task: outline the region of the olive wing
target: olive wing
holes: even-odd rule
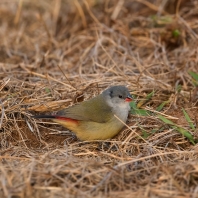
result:
[[[84,121],[91,121],[95,122],[104,123],[111,119],[113,115],[111,108],[106,102],[103,97],[104,96],[100,95],[96,97],[91,99],[67,108],[60,111],[59,111],[57,115],[73,119]]]

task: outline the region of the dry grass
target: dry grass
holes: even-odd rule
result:
[[[131,115],[128,122],[128,127],[112,140],[105,141],[83,142],[78,141],[74,135],[65,129],[53,123],[34,120],[30,116],[39,112],[56,111],[69,105],[92,97],[108,86],[118,84],[126,85],[137,98],[137,102],[142,100],[154,89],[155,95],[143,108],[154,110],[164,101],[170,101],[160,113],[169,117],[174,122],[187,130],[197,139],[198,135],[197,130],[191,130],[183,115],[182,108],[186,110],[195,125],[198,121],[197,96],[197,91],[188,72],[193,71],[198,73],[198,26],[197,21],[198,1],[168,0],[154,0],[150,1],[142,0],[97,1],[91,0],[52,0],[39,1],[21,0],[2,0],[0,4],[0,99],[1,116],[0,121],[1,158],[0,167],[0,197],[116,197],[160,197],[193,198],[198,197],[198,147],[172,128],[160,121],[155,114],[151,116],[138,116]],[[141,138],[143,129],[150,135],[146,139]],[[152,133],[152,129],[158,129]]]

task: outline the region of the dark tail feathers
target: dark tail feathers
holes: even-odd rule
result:
[[[43,119],[41,118],[46,119],[54,119],[57,117],[54,115],[36,115],[31,117],[37,119]]]

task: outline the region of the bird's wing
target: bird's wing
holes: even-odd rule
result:
[[[96,97],[91,99],[92,100],[85,101],[79,104],[69,107],[58,112],[57,116],[61,116],[73,119],[85,121],[90,121],[102,123],[107,122],[113,115],[111,108],[104,100],[103,96],[101,95],[100,95]]]

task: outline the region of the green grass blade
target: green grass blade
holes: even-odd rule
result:
[[[180,127],[176,124],[169,120],[163,116],[162,115],[158,115],[159,120],[160,119],[165,123],[171,125],[172,129],[173,128],[179,132],[188,139],[189,139],[190,142],[194,144],[195,144],[194,139],[190,132],[189,132],[181,127]]]
[[[51,93],[51,91],[47,86],[45,89],[46,94],[47,93]]]
[[[182,108],[182,110],[186,119],[186,120],[189,124],[192,129],[195,130],[195,126],[194,128],[193,122],[190,118],[186,111]]]
[[[190,142],[194,145],[195,145],[194,138],[191,134],[192,133],[190,133],[186,130],[180,127],[178,127],[175,129],[179,132],[188,139],[189,139]]]
[[[148,136],[149,138],[149,133],[147,131],[140,127],[142,132],[142,135],[141,135],[145,140]]]
[[[188,72],[191,77],[192,77],[192,81],[195,86],[198,86],[198,74],[194,72],[190,71]]]
[[[136,115],[144,116],[148,116],[151,115],[151,112],[148,111],[143,109],[132,109],[131,112],[131,114]]]
[[[154,93],[154,91],[153,91],[147,95],[146,98],[148,100],[149,100],[153,97]]]
[[[198,74],[194,72],[190,71],[189,72],[190,76],[198,82]]]
[[[154,91],[153,91],[147,95],[145,99],[140,101],[137,105],[138,109],[139,108],[149,101],[153,96],[154,95]]]
[[[177,29],[173,30],[172,33],[173,37],[178,38],[181,34],[181,32]]]
[[[146,110],[137,108],[136,103],[135,102],[131,102],[130,104],[131,108],[131,114],[134,115],[147,116],[151,115],[151,112],[150,112]]]
[[[133,101],[131,102],[130,103],[130,107],[133,109],[137,109],[136,103],[137,102]]]
[[[161,111],[164,107],[166,104],[170,103],[170,101],[165,101],[161,103],[156,109],[156,111]]]
[[[158,115],[158,118],[163,121],[163,122],[167,124],[176,126],[177,125],[163,116],[162,115]]]

